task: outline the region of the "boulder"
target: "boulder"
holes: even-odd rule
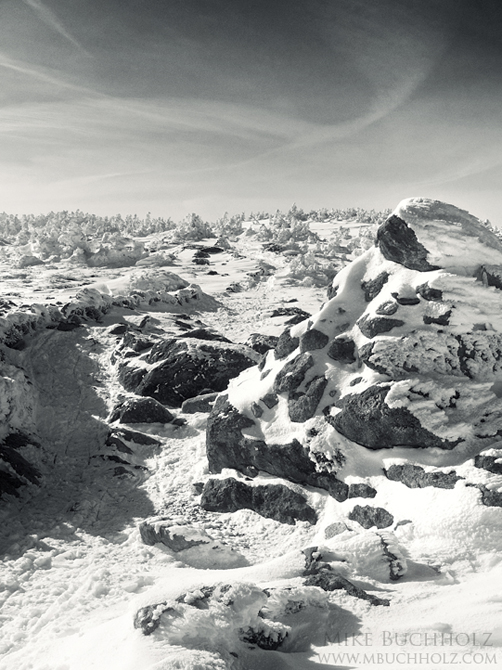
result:
[[[275,347],[275,358],[279,360],[285,358],[294,351],[295,351],[299,344],[299,338],[291,337],[290,329],[286,329],[280,336]]]
[[[305,556],[304,585],[309,586],[316,586],[326,591],[343,590],[354,597],[368,601],[375,606],[389,606],[391,602],[387,599],[382,599],[372,595],[362,589],[351,582],[345,577],[335,571],[330,564],[323,561],[322,554],[317,547],[309,547],[302,552]]]
[[[377,243],[384,257],[407,268],[423,272],[438,269],[438,267],[428,262],[427,258],[429,254],[428,250],[420,243],[413,228],[409,227],[406,222],[396,215],[392,215],[379,229],[377,235]]]
[[[231,343],[231,341],[220,333],[214,330],[207,328],[196,328],[189,331],[178,336],[180,338],[190,338],[211,341],[216,341],[220,342]]]
[[[384,447],[403,446],[423,448],[438,448],[452,450],[462,439],[451,441],[442,439],[422,426],[420,420],[405,407],[389,407],[385,400],[392,387],[386,384],[369,387],[360,393],[348,394],[340,401],[341,411],[334,416],[328,415],[327,420],[340,433],[352,441],[369,449],[380,449]]]
[[[304,496],[283,485],[272,484],[262,485],[247,485],[242,481],[231,478],[225,479],[209,479],[206,483],[202,492],[201,505],[204,510],[215,512],[234,512],[241,509],[250,509],[267,518],[271,518],[284,524],[294,524],[296,519],[315,524],[317,520],[317,515]]]
[[[196,568],[205,569],[225,569],[242,567],[248,564],[247,560],[237,551],[224,542],[220,542],[211,537],[203,528],[182,524],[177,524],[164,517],[153,517],[140,523],[139,530],[142,541],[149,546],[161,545],[174,554],[177,560]]]
[[[123,363],[119,368],[119,380],[126,389],[139,395],[151,397],[170,407],[180,407],[185,400],[199,395],[202,391],[221,392],[226,388],[230,379],[236,376],[245,369],[256,364],[260,356],[247,346],[216,341],[209,341],[188,337],[168,339],[154,345],[141,366],[130,362]]]
[[[218,395],[217,391],[198,395],[192,398],[187,399],[181,404],[181,412],[191,414],[199,412],[206,413],[210,412]]]
[[[423,488],[429,486],[446,489],[453,489],[457,481],[464,479],[456,475],[455,471],[445,472],[440,471],[426,472],[422,467],[407,463],[403,464],[392,464],[385,472],[388,479],[401,482],[409,488]]]
[[[328,380],[323,376],[312,379],[307,383],[305,392],[295,393],[290,394],[288,400],[288,410],[290,421],[297,423],[303,423],[313,417],[324,393]]]
[[[44,264],[44,261],[37,257],[29,254],[24,254],[26,255],[21,255],[15,264],[15,268],[16,267],[20,269],[34,266]]]
[[[328,335],[321,331],[314,328],[306,331],[300,338],[300,353],[324,348],[328,344],[330,339]]]
[[[260,334],[261,333],[252,333],[247,339],[245,344],[250,347],[255,351],[260,354],[264,354],[271,349],[274,349],[276,346],[279,338],[276,336]]]
[[[114,407],[110,417],[110,423],[117,420],[121,423],[169,423],[174,419],[174,415],[160,403],[152,398],[129,398]]]
[[[349,514],[348,518],[360,524],[363,528],[368,529],[374,526],[380,529],[387,528],[393,524],[394,518],[388,511],[382,508],[378,507],[364,506],[356,505]]]

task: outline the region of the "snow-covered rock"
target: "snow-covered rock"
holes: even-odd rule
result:
[[[182,561],[188,565],[202,569],[227,569],[245,566],[247,562],[243,556],[227,544],[214,540],[204,529],[186,525],[175,524],[162,517],[155,517],[142,522],[139,527],[140,535],[144,544],[151,546],[162,545],[175,555],[177,559]]]
[[[260,471],[328,491],[340,503],[339,518],[365,528],[389,528],[403,516],[397,499],[412,488],[441,488],[445,497],[451,489],[465,492],[465,501],[475,499],[478,511],[470,521],[481,534],[484,522],[483,506],[497,506],[502,477],[483,481],[456,472],[452,465],[466,463],[502,439],[502,293],[493,279],[502,265],[502,243],[484,224],[463,210],[430,199],[404,200],[378,230],[376,244],[350,263],[334,278],[329,300],[316,315],[284,330],[274,350],[267,353],[259,365],[243,372],[216,401],[208,422],[207,449],[210,470],[216,474],[227,467],[255,477]],[[376,494],[368,504],[361,501],[371,487]],[[452,524],[456,512],[450,511]]]

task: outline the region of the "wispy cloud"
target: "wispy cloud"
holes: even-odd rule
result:
[[[70,89],[85,94],[94,96],[107,97],[98,93],[92,89],[69,82],[58,76],[44,70],[39,67],[35,67],[32,65],[19,60],[10,58],[2,52],[0,52],[0,67],[15,71],[38,80],[52,85],[58,88]]]
[[[492,157],[486,154],[482,156],[468,159],[466,159],[464,163],[431,176],[429,179],[414,183],[415,186],[433,186],[452,183],[465,178],[481,174],[502,166],[502,159],[500,156],[500,151],[496,151]]]
[[[42,21],[62,36],[74,46],[88,55],[90,55],[82,45],[71,35],[57,16],[51,9],[46,6],[39,0],[23,0],[23,2],[34,10],[40,19]]]

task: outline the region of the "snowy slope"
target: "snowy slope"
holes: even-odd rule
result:
[[[398,366],[405,338],[418,329],[431,335],[437,370],[443,329],[455,335],[466,333],[466,325],[484,323],[486,329],[474,331],[487,348],[500,331],[497,288],[487,286],[501,254],[489,232],[478,242],[478,221],[467,215],[457,222],[458,242],[441,244],[456,237],[441,227],[457,209],[438,205],[423,235],[424,200],[401,204],[394,214],[407,220],[428,253],[427,262],[442,269],[413,270],[383,256],[381,249],[370,248],[335,278],[338,294],[325,304],[325,288],[304,280],[326,270],[304,264],[303,276],[291,277],[291,256],[263,249],[262,243],[244,232],[230,249],[210,256],[210,265],[193,265],[194,249],[169,247],[164,253],[176,252],[176,265],[166,270],[139,265],[121,269],[73,267],[65,260],[16,271],[4,265],[7,291],[2,326],[3,351],[1,388],[2,438],[20,430],[30,439],[16,451],[41,474],[37,484],[24,477],[17,497],[7,494],[0,503],[2,562],[0,566],[0,668],[7,670],[136,670],[150,668],[241,668],[402,667],[403,663],[428,667],[450,665],[488,667],[501,660],[501,508],[480,505],[481,488],[498,491],[501,454],[496,440],[450,450],[391,447],[372,450],[323,428],[311,443],[312,451],[343,449],[347,460],[340,474],[347,486],[364,483],[378,490],[375,498],[337,501],[323,488],[295,483],[277,474],[262,472],[253,480],[232,468],[210,476],[206,448],[207,414],[170,409],[181,422],[120,424],[110,421],[110,411],[119,398],[132,396],[119,383],[116,359],[123,339],[114,329],[125,325],[136,337],[155,341],[180,336],[187,327],[215,329],[234,342],[245,342],[252,332],[278,336],[286,329],[299,339],[310,329],[325,331],[331,321],[351,324],[336,336],[352,334],[358,349],[375,340],[380,357]],[[283,486],[304,496],[319,520],[284,524],[248,509],[222,513],[207,511],[200,506],[201,483],[231,477],[251,486]],[[498,404],[498,368],[488,374],[484,355],[470,376],[451,373],[468,400],[445,430],[444,414],[423,402],[412,406],[414,415],[441,440],[470,435],[475,421]],[[425,274],[430,287],[443,292],[443,302],[454,314],[449,325],[424,324],[423,316],[440,317],[446,306],[399,305],[392,319],[406,311],[406,326],[396,326],[399,346],[386,333],[367,338],[355,324],[364,314],[374,318],[381,303],[417,295],[418,274]],[[308,374],[329,377],[322,406],[334,403],[329,391],[336,387],[339,398],[389,380],[367,365],[331,363],[319,356]],[[229,399],[242,413],[266,394],[292,353],[279,361],[269,352],[263,370],[251,367],[230,384]],[[292,423],[285,396],[266,414],[246,435],[277,444],[305,440],[306,431],[320,425],[318,418]],[[409,462],[429,473],[456,473],[453,488],[411,488],[381,475],[381,469]],[[347,518],[356,504],[382,507],[394,515],[392,528],[364,528]],[[187,547],[175,550],[161,543],[145,544],[139,525],[149,519],[183,537]],[[390,275],[381,293],[367,302],[359,285],[385,271]],[[357,588],[328,591],[306,582],[335,574]],[[403,407],[408,376],[396,379],[389,406]],[[150,445],[124,438],[123,427],[154,439]],[[419,381],[450,389],[426,367]],[[315,316],[291,326],[292,306]],[[481,451],[492,471],[474,466],[474,457]],[[480,265],[491,266],[484,280],[471,278]],[[462,245],[466,234],[472,238],[468,263]],[[314,253],[319,241],[310,241],[304,254]],[[396,654],[430,654],[419,660]],[[150,619],[156,627],[150,634],[143,634]],[[120,436],[121,452],[109,436]],[[22,308],[35,302],[53,307]],[[215,238],[200,246],[216,246]]]

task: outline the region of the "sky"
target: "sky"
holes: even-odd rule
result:
[[[0,0],[0,211],[19,214],[78,209],[98,214],[137,213],[180,219],[192,211],[211,221],[225,213],[286,210],[294,203],[307,211],[324,207],[394,208],[401,199],[418,196],[446,200],[502,227],[502,39],[502,3],[498,0]]]

